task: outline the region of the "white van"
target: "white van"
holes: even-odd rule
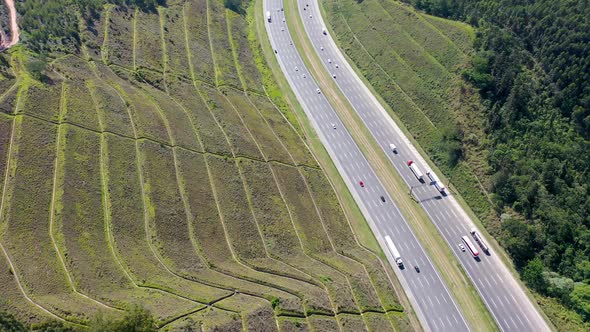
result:
[[[397,148],[395,144],[391,143],[392,144],[389,144],[390,149],[393,153],[397,153]]]

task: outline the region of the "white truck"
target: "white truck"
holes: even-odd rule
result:
[[[445,193],[446,188],[435,173],[431,170],[427,170],[426,174],[430,179],[434,185],[440,193]]]
[[[323,35],[327,35],[327,31],[325,27],[322,27],[322,33]]]
[[[389,236],[385,236],[385,240],[388,247],[388,248],[393,256],[395,261],[398,266],[398,267],[403,268],[403,262],[399,253],[393,242]]]
[[[424,176],[423,174],[416,164],[411,160],[410,159],[407,163],[407,164],[414,174],[419,181],[422,182],[424,181]]]
[[[487,254],[489,254],[489,249],[488,247],[483,240],[483,239],[476,230],[477,229],[472,229],[470,232],[475,241],[477,242],[483,251]]]
[[[390,144],[389,145],[390,150],[394,153],[397,153],[397,148],[395,144],[392,143]]]
[[[270,24],[271,20],[271,15],[270,11],[268,11],[267,10],[266,15],[267,20]]]

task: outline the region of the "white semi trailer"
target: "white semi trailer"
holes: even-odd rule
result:
[[[385,240],[388,247],[388,248],[393,256],[395,261],[398,266],[398,267],[403,268],[403,262],[398,250],[397,249],[389,236],[385,236]]]
[[[419,181],[423,182],[424,175],[423,174],[416,164],[411,160],[410,159],[407,163],[407,164]]]
[[[430,179],[434,184],[434,185],[440,193],[444,193],[446,189],[446,188],[435,173],[431,170],[427,170],[426,174],[427,174]]]
[[[487,254],[489,254],[489,249],[478,232],[474,229],[473,228],[470,232],[472,236],[479,245],[483,251]]]

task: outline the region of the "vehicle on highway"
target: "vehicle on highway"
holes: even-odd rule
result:
[[[305,78],[306,78],[306,74],[303,74],[302,77]]]
[[[473,228],[470,232],[472,236],[479,245],[484,252],[489,255],[489,249],[478,232],[474,229]]]
[[[332,74],[332,76],[335,80],[336,79],[336,75],[334,74]]]
[[[332,63],[331,59],[326,60],[329,61],[327,62],[331,64]]]
[[[397,148],[395,144],[392,143],[390,144],[389,145],[390,150],[394,153],[397,153]]]
[[[416,177],[420,182],[422,182],[424,181],[423,176],[423,174],[416,164],[411,160],[410,159],[407,163],[407,164],[410,168]]]
[[[285,22],[286,22],[285,18],[283,18],[282,21]]]
[[[334,65],[336,66],[334,67],[339,68],[339,65],[337,64]]]
[[[298,67],[296,66],[294,67],[295,71],[298,71]]]
[[[327,31],[325,27],[322,27],[322,31],[323,35],[327,35]]]
[[[275,49],[274,51],[276,55],[278,53],[279,52]]]
[[[389,235],[385,236],[385,239],[387,246],[391,253],[395,261],[399,268],[403,269],[404,267],[403,261],[400,254],[390,237]]]
[[[317,88],[316,91],[319,95],[320,93],[321,92],[319,88]]]
[[[459,243],[458,246],[463,253],[465,250],[465,246],[461,243]]]
[[[381,201],[384,202],[385,202],[385,197],[384,196],[380,196]]]
[[[267,10],[266,15],[267,20],[270,24],[271,20],[271,15],[270,11],[268,11]]]
[[[426,173],[430,179],[432,184],[434,184],[435,188],[442,194],[446,194],[445,193],[446,188],[442,182],[438,177],[433,171],[429,169]]]
[[[363,181],[359,181],[359,185],[362,187],[364,187],[365,186]]]
[[[322,46],[320,48],[322,52],[324,49],[324,47]]]
[[[310,20],[312,17],[311,13],[309,16]]]
[[[336,129],[336,125],[337,124],[333,123],[332,124],[333,129]]]
[[[462,236],[462,240],[472,256],[477,259],[479,259],[479,252],[467,236]]]
[[[420,268],[416,265],[415,264],[414,268],[418,274],[419,272],[420,274]]]

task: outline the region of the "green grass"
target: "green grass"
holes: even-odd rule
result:
[[[213,0],[207,0],[207,26],[215,67],[215,82],[217,86],[224,86],[226,85],[238,88],[242,87],[237,70],[235,66],[228,34],[226,19],[226,10],[220,2]]]
[[[312,331],[338,331],[339,329],[338,321],[335,317],[317,316],[312,316],[308,318],[309,325]]]
[[[177,76],[181,76],[190,79],[190,70],[189,61],[187,57],[184,28],[184,9],[180,6],[174,6],[176,7],[160,8],[159,12],[161,18],[164,22],[163,28],[164,42],[166,46],[167,72]]]
[[[318,167],[317,162],[301,138],[295,130],[289,123],[287,119],[281,115],[280,111],[272,104],[266,96],[261,96],[254,94],[250,94],[249,98],[264,119],[272,129],[280,141],[282,142],[297,165],[306,165],[312,167]],[[289,160],[289,164],[294,161]]]
[[[135,10],[135,19],[136,21],[134,35],[135,33],[135,68],[146,68],[160,72],[164,72],[163,53],[164,51],[162,47],[160,20],[158,16],[150,13],[146,13],[140,10]]]
[[[287,317],[281,317],[278,321],[279,327],[279,331],[284,332],[304,332],[311,331],[307,320]]]
[[[25,94],[23,100],[21,100],[22,106],[16,113],[20,114],[21,113],[27,114],[47,120],[56,121],[58,120],[60,105],[60,98],[62,90],[62,87],[60,83],[49,86],[44,86],[36,84],[27,86],[21,94]]]
[[[0,95],[0,113],[10,114],[14,113],[16,104],[18,89],[17,87],[12,88],[10,86],[5,89],[0,91],[4,91],[2,95]]]
[[[33,55],[14,50],[12,64],[16,78],[0,79],[0,106],[0,189],[8,178],[0,225],[0,236],[16,268],[0,275],[0,280],[14,288],[0,295],[0,304],[30,321],[42,320],[47,314],[25,301],[11,276],[17,275],[31,299],[66,320],[83,324],[95,313],[106,309],[101,303],[123,309],[128,303],[140,303],[153,313],[159,326],[171,330],[191,317],[206,330],[227,329],[277,330],[277,319],[283,316],[312,317],[319,328],[337,322],[329,315],[346,312],[353,313],[355,324],[363,321],[359,311],[372,310],[383,312],[393,306],[376,293],[391,290],[374,281],[387,274],[368,252],[355,244],[353,232],[334,229],[349,224],[342,218],[330,219],[324,215],[341,210],[328,182],[310,178],[313,187],[327,186],[313,193],[320,205],[329,204],[318,216],[306,184],[295,165],[307,165],[309,172],[322,174],[317,162],[307,147],[291,107],[283,101],[254,34],[252,13],[247,17],[226,10],[219,0],[176,1],[152,14],[106,5],[99,20],[87,29],[83,25],[81,53],[48,58],[47,83],[36,82],[20,67]],[[336,254],[321,219],[325,218],[338,241],[349,242],[343,255]],[[11,171],[4,176],[13,119],[17,119],[16,140],[11,153]],[[273,172],[281,167],[288,170],[278,189]],[[306,227],[303,244],[297,236]],[[18,115],[13,115],[18,99]],[[364,253],[372,258],[359,259]]]
[[[200,88],[205,98],[207,98],[207,104],[209,108],[229,140],[234,156],[241,156],[264,160],[252,136],[248,131],[248,129],[243,123],[238,112],[225,96],[216,89],[205,85],[200,85]]]
[[[272,160],[279,161],[283,163],[292,164],[292,161],[285,148],[274,134],[272,129],[261,116],[256,108],[242,92],[238,92],[232,89],[222,90],[229,101],[238,114],[255,141],[259,145],[265,160]]]
[[[189,62],[196,79],[207,82],[210,84],[215,84],[216,76],[214,63],[208,35],[207,14],[207,0],[196,0],[188,2],[183,6],[184,18],[185,43],[189,57]]]
[[[133,44],[134,40],[132,23],[134,14],[133,10],[122,7],[116,7],[109,11],[109,20],[105,22],[106,26],[105,41],[102,52],[107,61],[128,68],[134,68],[134,57]]]
[[[170,96],[185,109],[193,123],[197,131],[206,151],[223,155],[231,155],[231,151],[222,131],[215,121],[215,119],[209,111],[199,95],[192,82],[188,82],[180,79],[168,80],[168,85],[170,92]]]
[[[243,16],[228,10],[226,13],[226,18],[228,27],[228,31],[230,34],[230,40],[234,57],[235,65],[238,70],[242,84],[243,90],[252,91],[260,93],[264,93],[261,75],[254,61],[252,51],[248,39],[248,23]]]
[[[14,273],[18,275],[29,296],[34,298],[59,316],[76,321],[83,321],[88,318],[87,314],[96,313],[99,309],[97,305],[73,293],[60,263],[49,235],[50,208],[53,184],[54,159],[56,151],[57,126],[29,117],[18,116],[17,121],[17,142],[18,150],[13,150],[11,170],[12,174],[5,198],[6,203],[2,212],[3,228],[2,241],[12,260],[16,264]]]
[[[62,121],[71,123],[91,129],[96,131],[100,130],[99,126],[99,122],[96,110],[91,102],[92,98],[89,90],[82,80],[76,80],[72,81],[66,81],[64,95],[65,100],[64,105],[64,113]]]

